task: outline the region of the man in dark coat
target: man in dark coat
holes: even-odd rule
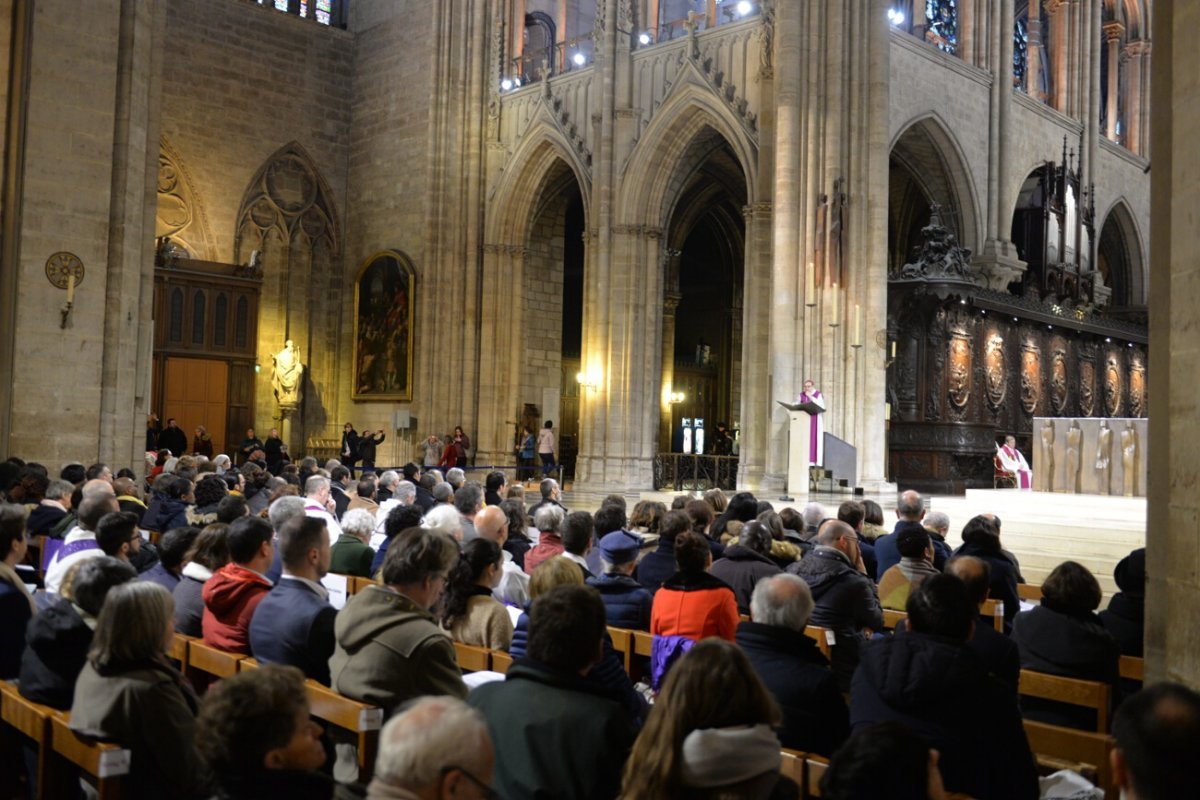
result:
[[[351,478],[351,471],[344,465],[340,465],[333,468],[330,474],[330,484],[331,496],[334,501],[336,518],[340,521],[344,515],[352,499],[347,491]]]
[[[674,575],[678,569],[675,558],[674,547],[676,537],[691,527],[690,519],[684,511],[677,510],[668,512],[660,521],[658,545],[655,550],[646,554],[637,565],[636,574],[638,582],[653,595],[667,579]]]
[[[347,422],[344,426],[339,453],[339,459],[349,470],[352,475],[359,456],[360,437],[351,423]]]
[[[896,544],[898,535],[902,530],[916,528],[924,529],[922,522],[925,516],[923,499],[918,492],[910,490],[901,494],[896,507],[897,523],[892,533],[878,537],[874,543],[874,556],[876,563],[876,570],[872,574],[877,582],[881,580],[883,573],[900,562],[901,556]],[[934,548],[934,567],[939,570],[943,570],[947,559],[951,557],[951,551],[944,541],[935,536],[931,536]]]
[[[71,499],[74,489],[73,485],[63,479],[56,479],[48,482],[44,498],[32,510],[26,520],[26,532],[31,539],[39,535],[46,535],[67,516],[71,508]]]
[[[175,418],[170,418],[167,422],[167,426],[158,436],[158,449],[168,449],[172,455],[177,457],[186,453],[188,448],[188,439],[183,430],[179,427]]]
[[[864,640],[863,629],[882,630],[883,616],[874,581],[868,577],[858,549],[858,540],[854,529],[842,521],[830,520],[822,525],[816,540],[817,545],[810,555],[788,567],[787,571],[800,577],[809,585],[815,604],[811,624],[833,629],[836,641],[832,655],[834,672],[843,691],[847,689],[858,662],[860,648]]]
[[[423,513],[427,513],[438,504],[437,499],[433,496],[432,492],[434,488],[438,483],[438,477],[432,472],[427,472],[420,476],[419,483],[416,484],[416,492],[413,503],[421,509]]]
[[[509,670],[504,681],[485,684],[471,693],[467,702],[484,714],[496,751],[495,790],[504,798],[551,797],[562,799],[616,797],[620,789],[622,769],[636,735],[631,717],[612,695],[583,679],[602,658],[606,622],[604,605],[597,591],[585,586],[557,586],[539,597],[531,606],[527,658],[517,661]]]
[[[964,793],[979,800],[1033,800],[1039,796],[1037,775],[1014,692],[987,673],[987,669],[966,645],[978,613],[961,579],[945,574],[927,578],[910,595],[907,606],[909,630],[893,637],[874,640],[865,649],[851,688],[851,725],[855,731],[879,721],[894,721],[909,727],[940,753],[939,765],[947,791]]]
[[[283,458],[283,448],[284,444],[279,434],[278,429],[272,428],[263,446],[263,451],[267,466],[267,470],[273,475],[277,476],[281,473]]]
[[[586,584],[598,590],[605,606],[608,625],[620,628],[648,631],[653,597],[643,586],[631,577],[636,564],[641,542],[638,537],[625,531],[614,531],[601,538],[599,548],[602,574],[586,579]]]
[[[955,555],[971,555],[986,561],[990,569],[990,580],[989,593],[992,598],[1004,604],[1004,624],[1006,633],[1010,632],[1013,619],[1020,610],[1020,599],[1017,588],[1020,579],[1018,571],[1002,549],[998,529],[988,515],[979,515],[970,519],[961,532],[964,544],[955,551]]]
[[[778,574],[783,571],[770,557],[772,536],[764,525],[755,521],[744,524],[737,543],[726,548],[721,558],[713,562],[709,572],[724,581],[733,589],[739,613],[749,614],[751,595],[755,586],[762,578]]]
[[[262,442],[257,436],[253,428],[249,428],[246,433],[246,437],[240,445],[239,450],[243,463],[250,460],[256,450],[261,450],[265,447]],[[265,468],[265,453],[263,467]]]
[[[249,626],[250,653],[260,662],[284,664],[300,668],[306,676],[328,686],[330,682],[329,659],[335,647],[334,626],[337,611],[328,603],[328,591],[319,583],[330,565],[330,545],[325,520],[301,515],[285,522],[279,532],[279,548],[283,569],[280,580],[259,603]]]
[[[370,472],[374,474],[377,446],[385,441],[385,433],[381,428],[373,434],[365,429],[359,440],[358,454],[361,461],[363,474]]]
[[[863,535],[863,525],[866,513],[863,505],[855,501],[845,501],[838,507],[837,519],[849,525],[854,530],[859,543],[860,554],[866,568],[868,576],[873,577],[878,583],[882,574],[877,572],[877,559],[874,545],[868,538]]]
[[[848,710],[829,665],[813,639],[804,634],[804,630],[813,607],[812,596],[806,583],[795,575],[783,574],[764,578],[755,586],[751,603],[751,621],[739,623],[735,640],[746,654],[757,673],[777,701],[783,714],[783,722],[778,734],[783,747],[831,756],[849,734]]]
[[[994,628],[993,618],[980,615],[976,622],[973,634],[966,646],[977,655],[993,676],[999,679],[1016,692],[1018,688],[1020,668],[1020,654],[1016,643]],[[990,581],[990,567],[987,562],[972,556],[955,556],[947,562],[946,572],[963,580],[972,601],[978,609],[988,597]]]

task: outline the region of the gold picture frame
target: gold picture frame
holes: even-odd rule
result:
[[[356,400],[411,401],[414,349],[413,325],[415,309],[416,271],[410,258],[399,250],[383,250],[368,257],[360,268],[355,284],[354,307],[354,339],[352,377],[353,385],[352,398]]]

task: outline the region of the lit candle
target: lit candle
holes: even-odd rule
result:
[[[806,278],[806,288],[805,299],[807,303],[814,304],[816,300],[815,295],[815,269],[813,263],[809,262],[807,267]]]
[[[852,344],[856,346],[861,346],[862,342],[862,328],[861,309],[860,304],[855,304],[855,314],[853,340]]]
[[[831,318],[830,325],[834,327],[839,326],[839,306],[838,287],[835,282],[832,286]]]
[[[897,346],[895,341],[891,341],[891,350],[890,352],[893,359],[896,357]]]
[[[73,298],[75,285],[75,276],[73,272],[69,274],[67,290],[67,304],[71,304],[73,302]]]

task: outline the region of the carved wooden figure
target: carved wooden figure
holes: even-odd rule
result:
[[[1067,434],[1067,483],[1069,492],[1079,494],[1081,489],[1082,439],[1082,431],[1077,421],[1073,420]]]
[[[1106,420],[1102,420],[1098,435],[1096,464],[1095,468],[1099,479],[1098,494],[1111,495],[1111,464],[1113,440],[1113,433]]]

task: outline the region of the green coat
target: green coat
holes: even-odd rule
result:
[[[371,567],[375,554],[371,547],[352,535],[343,533],[332,547],[331,553],[330,572],[340,574],[371,578]]]
[[[467,701],[485,716],[495,749],[494,786],[503,800],[558,800],[615,798],[620,789],[623,768],[636,734],[632,719],[619,703],[602,690],[576,675],[560,672],[535,662],[522,660],[511,666],[503,682],[486,683],[473,691]]]

